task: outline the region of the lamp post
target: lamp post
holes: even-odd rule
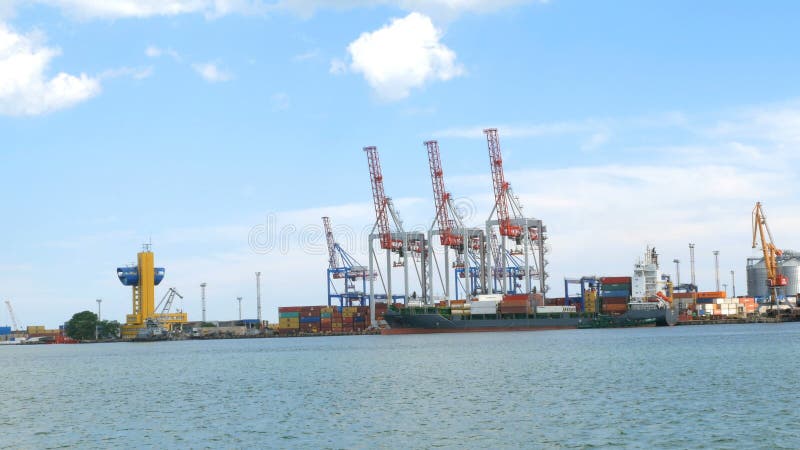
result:
[[[238,316],[240,322],[242,319],[242,297],[237,297],[238,305]]]
[[[732,293],[732,297],[736,298],[735,279],[735,275],[734,270],[732,270],[730,271],[731,279]]]
[[[675,263],[676,267],[676,286],[679,285],[680,285],[680,260],[678,259],[674,259],[673,262]]]
[[[715,258],[715,273],[716,287],[716,291],[720,291],[719,267],[719,252],[720,251],[716,250],[712,252]]]
[[[98,305],[97,322],[96,321],[95,332],[95,341],[99,340],[99,329],[101,317],[101,307],[102,299],[97,299],[96,301]]]

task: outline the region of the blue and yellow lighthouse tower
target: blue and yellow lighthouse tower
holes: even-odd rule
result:
[[[187,314],[183,312],[171,313],[167,311],[159,313],[155,311],[155,286],[159,285],[165,276],[165,269],[156,267],[154,263],[154,255],[148,243],[137,256],[138,265],[117,268],[117,275],[123,285],[132,287],[132,314],[127,315],[126,322],[121,328],[123,339],[132,339],[147,329],[148,321],[159,324],[162,328],[169,329],[175,324],[182,324],[188,321]]]

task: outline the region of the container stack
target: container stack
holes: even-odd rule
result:
[[[284,334],[335,334],[361,332],[367,329],[370,325],[370,312],[369,307],[305,306],[296,307],[279,307],[279,331]],[[376,308],[376,318],[381,321],[389,306],[384,303],[377,303]]]
[[[499,305],[500,313],[504,315],[528,315],[532,313],[531,300],[527,294],[522,294],[520,295],[505,295]]]
[[[601,312],[604,314],[622,314],[626,312],[628,307],[628,303],[632,292],[631,287],[632,281],[632,277],[604,277],[600,279],[600,294]]]
[[[755,298],[749,297],[738,297],[739,304],[743,306],[743,312],[746,314],[752,314],[756,312],[758,307]]]
[[[300,313],[301,307],[279,307],[279,328],[282,332],[295,333],[299,331],[300,323]]]
[[[301,307],[300,320],[300,332],[305,333],[318,333],[320,330],[321,318],[320,316],[322,307],[318,306]]]
[[[471,315],[496,315],[498,307],[502,300],[502,296],[500,296],[500,299],[493,299],[479,300],[471,302],[470,305]]]
[[[451,316],[461,316],[465,317],[471,315],[471,304],[464,300],[454,300],[450,302]]]

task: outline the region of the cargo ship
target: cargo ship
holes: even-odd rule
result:
[[[678,316],[674,309],[654,304],[638,304],[632,303],[629,310],[621,314],[578,313],[575,308],[565,307],[559,312],[554,312],[550,307],[538,308],[531,314],[477,314],[473,315],[453,314],[454,310],[447,308],[432,308],[416,307],[402,308],[392,307],[384,313],[384,319],[390,327],[383,334],[395,334],[437,332],[467,332],[540,330],[645,326],[671,326],[677,323]]]
[[[535,294],[511,295],[494,294],[480,295],[473,299],[442,302],[436,305],[395,305],[384,312],[384,319],[390,327],[384,334],[443,332],[501,331],[648,326],[672,326],[678,323],[678,314],[671,301],[671,284],[662,275],[658,265],[658,256],[654,249],[647,248],[643,258],[634,265],[633,277],[585,277],[573,281],[581,285],[581,294],[577,297],[569,297],[565,284],[565,298],[547,301]]]

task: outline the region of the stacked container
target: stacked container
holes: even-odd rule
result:
[[[300,326],[300,307],[281,307],[279,310],[279,330],[294,333],[298,331]]]
[[[604,314],[622,314],[627,312],[629,302],[632,290],[631,291],[632,277],[604,277],[600,279],[600,290],[599,294],[601,306],[601,312]]]
[[[470,305],[471,315],[496,315],[498,306],[502,300],[480,300],[471,302]]]
[[[471,304],[464,300],[454,300],[450,302],[451,316],[469,316],[471,313]]]
[[[523,294],[519,295],[505,295],[499,305],[499,309],[501,314],[505,315],[509,314],[514,315],[528,315],[532,313],[531,300],[527,294]]]

